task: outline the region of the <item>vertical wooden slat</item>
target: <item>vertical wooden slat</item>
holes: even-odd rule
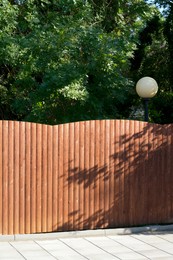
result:
[[[103,228],[105,227],[105,206],[104,202],[105,202],[104,198],[105,196],[104,177],[104,173],[106,169],[105,164],[105,122],[106,121],[102,120],[100,122],[100,176],[99,181],[100,179],[99,190],[100,194],[99,195],[99,199],[100,199],[99,203],[100,207],[100,227]]]
[[[130,160],[129,155],[130,153],[129,148],[130,150],[129,143],[130,143],[129,140],[130,136],[129,135],[129,121],[124,121],[124,135],[123,139],[124,147],[124,156],[123,161],[124,159],[124,212],[125,210],[124,218],[125,224],[126,222],[128,226],[130,215],[130,203],[129,205],[130,197],[130,192],[129,181],[130,178],[129,173],[129,162]]]
[[[19,210],[20,232],[22,235],[25,231],[25,124],[24,122],[20,122],[19,127],[20,132],[19,139],[19,154],[20,152],[19,161],[19,194],[20,208]]]
[[[48,148],[48,152],[47,165],[48,169],[47,182],[48,191],[47,200],[48,205],[47,208],[47,231],[50,232],[52,231],[52,207],[53,209],[52,200],[52,176],[53,172],[52,165],[52,149],[53,151],[52,142],[52,126],[48,126],[48,143],[47,141]]]
[[[36,171],[37,173],[36,164],[36,124],[32,124],[31,127],[31,161],[31,232],[34,233],[36,232]]]
[[[154,190],[153,186],[154,182],[153,169],[152,170],[153,164],[152,152],[153,150],[154,140],[152,124],[146,124],[147,131],[148,133],[146,141],[146,152],[147,154],[145,164],[146,165],[145,170],[147,177],[146,179],[145,177],[145,181],[147,188],[147,195],[146,193],[147,201],[148,205],[143,204],[143,212],[144,212],[146,207],[148,207],[148,221],[152,223],[153,219],[155,202],[155,197],[153,191]],[[145,195],[143,191],[142,193],[142,198],[144,198],[143,200],[145,199]],[[141,221],[144,222],[146,218],[146,214]],[[143,182],[142,189],[143,190],[144,184]]]
[[[120,166],[120,154],[119,150],[120,132],[120,121],[118,120],[115,121],[115,127],[114,125],[115,130],[114,145],[114,153],[113,158],[115,163],[114,174],[114,220],[115,226],[118,226],[120,222],[119,216],[120,200],[119,192],[120,188],[119,182],[120,178],[121,171]]]
[[[19,183],[19,155],[20,157],[19,148],[19,122],[14,122],[14,234],[18,234],[19,232],[19,206],[20,208],[19,199],[19,188],[20,190]]]
[[[79,170],[79,122],[76,122],[74,125],[74,173],[73,173],[75,178],[74,187],[74,213],[75,211],[74,217],[74,221],[75,229],[78,229],[79,219],[79,173],[80,175]]]
[[[25,155],[26,159],[25,180],[25,206],[25,214],[26,218],[25,225],[25,233],[29,234],[31,231],[30,226],[31,228],[31,193],[30,195],[31,189],[31,180],[30,182],[31,174],[31,123],[26,123],[25,128],[26,135],[25,138]]]
[[[142,153],[143,145],[144,145],[142,141],[140,144],[140,134],[142,133],[143,129],[140,129],[139,126],[139,122],[137,121],[135,121],[134,128],[135,131],[134,136],[134,163],[135,169],[134,176],[133,181],[134,179],[133,186],[133,193],[131,193],[132,199],[134,202],[133,206],[133,210],[134,224],[137,225],[137,216],[140,216],[141,213],[139,209],[141,201],[140,200],[140,193],[139,182],[139,178],[140,166],[139,168],[141,157],[138,155]]]
[[[84,132],[84,122],[80,122],[79,127],[79,226],[78,226],[80,230],[82,230],[84,226],[84,191],[85,188],[84,183],[85,174],[84,165],[84,137],[85,139]]]
[[[105,120],[105,133],[104,131],[105,139],[105,144],[104,158],[105,156],[104,165],[104,169],[105,167],[104,174],[104,179],[103,177],[104,183],[104,207],[105,215],[104,220],[105,218],[104,225],[105,229],[108,225],[109,227],[110,218],[109,201],[110,188],[109,184],[110,176],[110,120]]]
[[[73,230],[74,228],[74,206],[73,208],[74,202],[74,179],[75,181],[74,174],[74,139],[74,123],[70,123],[69,128],[69,176],[68,178],[69,194],[68,202],[69,206],[69,230]]]
[[[69,225],[68,224],[69,215],[68,202],[68,180],[69,162],[69,152],[68,154],[69,146],[69,124],[64,124],[63,129],[63,165],[63,211],[64,221],[63,219],[64,230],[68,230]],[[78,163],[77,168],[78,166],[79,164]],[[78,172],[79,168],[77,170]]]
[[[152,186],[151,188],[153,192],[153,197],[152,202],[153,202],[152,206],[154,210],[153,211],[152,213],[153,217],[153,222],[156,219],[158,219],[158,212],[157,210],[160,203],[158,199],[158,195],[159,191],[157,188],[158,185],[157,184],[159,176],[158,173],[157,166],[159,162],[158,159],[157,153],[157,149],[159,149],[159,145],[156,132],[157,134],[158,125],[152,124],[153,130],[151,131],[153,131],[152,150],[151,156],[152,156],[151,160],[152,164],[151,166],[152,182]]]
[[[90,228],[93,229],[95,225],[95,213],[94,196],[95,176],[95,167],[94,169],[95,163],[95,123],[92,119],[92,121],[90,121],[89,134],[90,138],[89,143],[89,176],[88,180],[89,190],[89,214],[90,224]]]
[[[58,214],[58,221],[59,231],[63,231],[63,225],[64,221],[63,216],[63,203],[64,199],[63,194],[63,180],[64,182],[63,173],[63,125],[59,125],[58,130],[58,166],[59,176],[58,189],[59,197]]]
[[[133,183],[136,177],[135,178],[135,173],[136,165],[134,159],[135,148],[134,145],[135,136],[134,127],[134,121],[130,120],[129,125],[129,190],[130,194],[129,203],[129,221],[131,224],[133,226],[135,222],[134,216],[135,206],[135,200],[133,194],[134,187],[134,183]]]
[[[48,206],[48,202],[47,198],[48,194],[48,186],[47,182],[48,174],[48,146],[47,144],[48,140],[48,136],[47,125],[43,125],[42,128],[42,207],[41,205],[42,213],[42,232],[46,232],[47,231],[47,227],[48,215],[47,217],[48,209],[47,211]]]
[[[54,126],[53,129],[53,188],[52,186],[53,192],[53,212],[52,210],[53,218],[53,231],[57,231],[58,229],[58,144],[58,126]]]
[[[115,185],[114,185],[115,167],[115,135],[114,120],[111,120],[110,123],[110,148],[109,165],[109,177],[110,181],[109,186],[110,184],[109,193],[109,215],[110,213],[109,222],[109,226],[112,227],[113,227],[115,222],[114,217],[114,211],[116,210],[115,205],[115,198],[114,191]]]
[[[173,180],[173,170],[172,172],[173,166],[173,162],[172,158],[173,150],[173,124],[170,125],[171,139],[171,145],[170,150],[172,152],[168,155],[170,158],[170,170],[171,168],[170,177],[169,187],[170,193],[170,201],[171,201],[169,206],[170,212],[170,222],[173,222],[173,217],[172,219],[173,213],[173,190],[172,186]]]
[[[134,213],[137,201],[138,199],[140,202],[137,206],[137,213],[135,217],[135,221],[134,223],[136,226],[137,220],[137,218],[139,218],[138,222],[139,221],[142,223],[148,213],[148,210],[146,211],[148,196],[148,179],[147,177],[148,173],[147,160],[146,160],[148,152],[148,124],[147,126],[145,122],[137,122],[135,123],[139,126],[135,127],[134,132],[136,129],[135,136],[135,158],[136,156],[135,163],[135,172],[134,177],[132,184],[135,194],[135,198],[133,206],[133,211]],[[137,185],[133,187],[133,182]]]
[[[95,123],[95,176],[95,195],[94,199],[95,211],[95,227],[99,227],[100,221],[100,201],[99,197],[100,191],[99,192],[100,176],[100,167],[99,169],[100,163],[100,129],[100,120],[96,120]]]
[[[157,210],[158,210],[158,223],[161,223],[162,219],[162,209],[164,205],[163,204],[164,202],[162,198],[163,198],[163,166],[163,152],[162,154],[163,148],[163,136],[161,126],[158,126],[157,133],[158,142],[159,146],[158,151],[158,162],[156,170],[158,174],[158,182],[157,180],[158,194],[159,206]]]
[[[41,232],[42,230],[41,224],[41,220],[42,216],[41,217],[42,209],[42,202],[41,204],[42,198],[42,126],[41,124],[37,124],[36,127],[36,143],[37,141],[36,150],[36,230],[37,232]]]
[[[84,183],[85,191],[84,205],[85,209],[84,214],[84,229],[88,229],[90,227],[89,210],[90,205],[89,196],[89,163],[89,145],[90,141],[89,130],[90,124],[89,126],[89,121],[86,121],[85,124],[85,145],[84,149],[85,161],[85,179]]]
[[[169,222],[168,223],[171,221],[172,217],[170,214],[171,210],[170,211],[171,205],[171,192],[170,188],[171,174],[171,139],[171,125],[166,125],[165,127],[164,125],[166,131],[165,132],[166,136],[165,153],[165,159],[164,163],[165,171],[165,191],[164,189],[165,195],[165,201],[166,201],[165,205],[166,209],[165,216],[165,222]]]
[[[162,212],[161,219],[165,218],[165,222],[167,218],[167,192],[168,194],[167,187],[167,181],[166,181],[168,177],[168,169],[167,156],[168,158],[167,147],[168,143],[167,138],[167,126],[163,126],[165,127],[162,127],[162,166],[161,164],[162,172],[162,201],[161,199],[162,206],[161,210]]]
[[[124,203],[124,192],[125,194],[124,185],[124,153],[125,149],[124,140],[125,133],[124,124],[124,120],[120,120],[120,125],[119,148],[119,167],[120,165],[119,172],[120,170],[119,175],[119,207],[118,211],[119,209],[120,218],[119,216],[120,226],[124,225],[124,216],[125,212]]]
[[[169,175],[168,182],[168,215],[169,223],[173,222],[172,221],[172,214],[171,210],[172,198],[172,190],[170,184],[171,182],[172,168],[171,155],[170,157],[172,150],[171,151],[172,145],[172,139],[171,137],[172,133],[172,129],[171,124],[169,124],[168,129],[168,150],[167,148],[168,155],[167,160],[168,158],[168,177]]]
[[[8,157],[9,155],[8,162],[8,176],[9,180],[8,193],[9,200],[8,205],[8,223],[9,227],[8,230],[8,234],[13,234],[14,232],[13,228],[14,226],[14,198],[13,194],[14,190],[14,126],[13,121],[9,121],[8,128],[9,126],[8,137]]]
[[[2,157],[3,165],[3,171],[2,169],[3,175],[2,179],[3,181],[2,185],[3,199],[3,207],[2,205],[3,211],[2,210],[3,215],[2,216],[3,234],[8,234],[8,226],[9,228],[8,221],[9,221],[8,216],[9,212],[8,211],[9,196],[8,191],[9,186],[8,179],[8,147],[9,149],[8,142],[8,132],[9,130],[8,125],[8,121],[3,121],[3,134],[2,139],[3,145],[2,143],[3,155],[3,159]]]
[[[2,223],[3,218],[2,217],[3,206],[2,208],[3,204],[2,206],[3,193],[2,195],[3,186],[2,184],[3,178],[2,180],[3,176],[2,161],[3,152],[2,145],[2,133],[3,131],[2,126],[3,128],[2,123],[2,121],[0,121],[0,234],[4,233],[3,232]]]
[[[158,134],[160,126],[158,125],[154,125],[153,128],[153,135],[154,133],[153,139],[154,137],[153,145],[154,149],[153,154],[153,167],[154,181],[153,185],[156,199],[155,203],[157,208],[157,210],[154,210],[155,219],[158,219],[159,217],[158,208],[160,204],[160,200],[159,202],[158,197],[160,193],[160,184],[158,185],[160,173],[160,165],[159,167],[160,162],[159,155],[160,145],[161,145],[159,141]]]

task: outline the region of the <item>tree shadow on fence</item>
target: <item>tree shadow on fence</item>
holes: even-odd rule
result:
[[[114,148],[109,147],[109,154],[104,156],[104,162],[94,162],[92,167],[70,167],[71,162],[69,162],[68,174],[62,176],[65,182],[65,186],[68,191],[68,201],[63,203],[68,203],[68,210],[63,212],[58,213],[67,215],[66,221],[62,222],[58,222],[54,230],[62,231],[103,228],[126,227],[163,223],[169,223],[173,222],[173,191],[172,187],[173,179],[173,162],[172,158],[173,150],[173,125],[159,125],[143,123],[139,122],[134,132],[128,130],[116,136],[113,144]]]

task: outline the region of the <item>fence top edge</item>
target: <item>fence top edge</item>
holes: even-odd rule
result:
[[[97,119],[95,120],[89,120],[77,121],[64,123],[52,125],[50,124],[40,123],[25,121],[9,120],[0,120],[0,123],[5,122],[11,122],[21,124],[27,124],[38,125],[42,125],[46,126],[53,127],[70,124],[75,124],[91,122],[101,122],[105,121],[106,123],[107,121],[114,122],[112,121],[117,122],[129,122],[138,123],[144,125],[159,126],[163,127],[161,126],[168,126],[173,125],[173,124],[169,123],[171,124],[159,124],[153,123],[142,121],[135,120],[123,119]]]

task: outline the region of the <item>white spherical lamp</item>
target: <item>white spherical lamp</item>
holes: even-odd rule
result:
[[[158,90],[158,85],[154,78],[148,77],[144,77],[142,78],[137,82],[136,87],[136,91],[139,96],[143,98],[151,98],[155,96],[157,94]]]
[[[136,91],[139,96],[144,99],[144,106],[145,114],[145,118],[144,118],[147,123],[149,119],[148,112],[148,100],[156,95],[158,91],[158,86],[157,82],[152,78],[147,76],[142,78],[137,82],[136,87]]]

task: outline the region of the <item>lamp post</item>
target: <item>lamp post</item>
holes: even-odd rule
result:
[[[149,99],[153,97],[157,94],[158,90],[158,85],[156,81],[153,78],[149,77],[143,77],[137,82],[136,87],[136,91],[139,96],[144,99],[145,118],[145,120],[147,123],[149,119],[148,114],[148,103]]]

